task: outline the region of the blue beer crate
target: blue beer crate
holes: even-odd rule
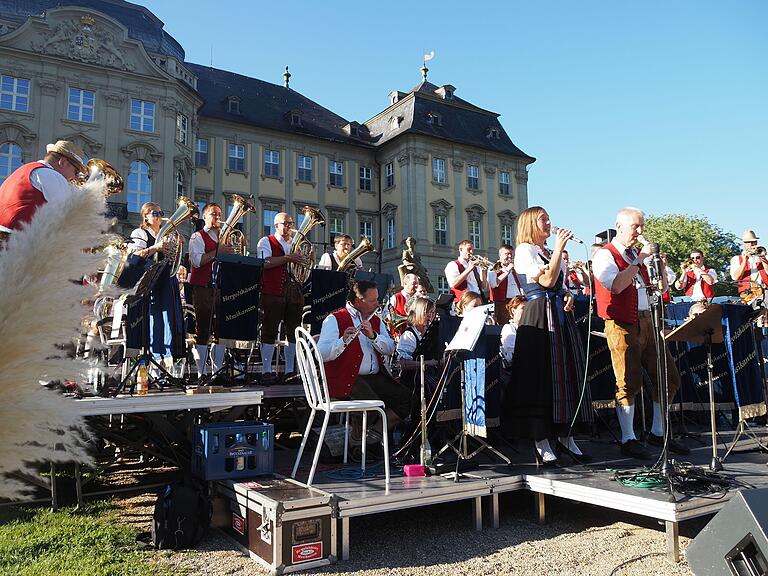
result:
[[[198,477],[205,480],[238,479],[272,474],[274,466],[274,428],[272,424],[256,421],[241,421],[243,422],[215,423],[194,426],[193,437],[192,471]]]

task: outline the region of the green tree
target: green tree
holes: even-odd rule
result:
[[[691,250],[698,249],[704,252],[706,265],[718,271],[719,281],[716,287],[716,295],[736,295],[736,287],[730,283],[729,265],[731,257],[741,252],[740,245],[736,236],[732,233],[724,231],[704,217],[678,214],[665,214],[661,215],[649,215],[645,221],[644,235],[652,241],[660,244],[661,251],[667,254],[669,264],[679,277],[681,264],[689,258]]]

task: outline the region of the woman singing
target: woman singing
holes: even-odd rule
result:
[[[161,274],[150,295],[149,314],[149,329],[151,350],[156,359],[167,358],[170,364],[174,355],[180,357],[184,355],[183,344],[183,329],[181,305],[177,277],[171,278],[167,271]],[[168,237],[157,243],[156,238],[161,228],[164,213],[158,204],[148,202],[143,205],[140,211],[142,225],[131,233],[131,241],[128,245],[128,252],[148,260],[158,254],[161,260],[163,256],[162,251]]]
[[[510,378],[502,414],[503,424],[514,437],[530,438],[535,441],[537,463],[553,465],[557,462],[557,454],[548,441],[557,437],[559,452],[567,454],[577,462],[589,461],[589,457],[581,452],[570,434],[572,424],[588,422],[591,418],[591,399],[588,387],[582,398],[581,392],[584,373],[584,353],[572,313],[574,298],[564,287],[565,267],[562,256],[563,249],[573,233],[562,229],[557,231],[553,251],[549,250],[545,244],[550,234],[551,223],[545,209],[535,206],[522,211],[518,221],[514,266],[522,280],[527,301],[518,326]]]

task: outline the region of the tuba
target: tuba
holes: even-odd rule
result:
[[[311,270],[314,266],[314,249],[311,242],[308,238],[309,233],[313,227],[319,224],[325,225],[325,219],[320,211],[309,206],[302,207],[303,217],[302,223],[299,229],[294,232],[290,254],[299,254],[304,258],[305,264],[296,264],[291,262],[287,263],[289,276],[300,284],[304,284],[309,277]]]
[[[363,236],[359,244],[352,251],[339,262],[338,271],[345,272],[355,272],[355,259],[371,251],[375,252],[375,248],[367,236]]]
[[[235,225],[246,213],[250,211],[255,213],[255,208],[246,199],[239,195],[233,194],[231,198],[233,206],[226,220],[222,225],[222,231],[219,237],[219,246],[229,244],[238,255],[245,255],[246,249],[245,237],[242,231],[238,230]]]
[[[163,250],[163,256],[171,261],[170,275],[175,276],[181,264],[181,259],[183,251],[183,243],[184,237],[176,229],[178,225],[186,219],[198,217],[198,208],[194,201],[185,196],[179,196],[177,202],[178,206],[176,210],[161,228],[155,240],[156,244],[160,242],[167,236],[173,239]],[[159,258],[158,254],[155,259]]]
[[[111,164],[102,159],[92,158],[87,162],[87,173],[80,175],[75,181],[78,186],[83,186],[87,181],[99,178],[103,178],[105,184],[105,188],[104,192],[106,197],[122,192],[124,186],[124,182],[122,177],[114,168]]]
[[[105,267],[103,271],[100,271],[102,274],[99,286],[99,292],[103,291],[108,288],[116,285],[119,278],[127,261],[128,251],[126,244],[117,245],[111,244],[105,247],[103,251],[106,257]]]

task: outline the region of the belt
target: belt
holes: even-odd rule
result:
[[[562,290],[557,292],[540,292],[532,294],[526,294],[525,297],[527,301],[532,301],[543,297],[547,297],[564,296],[566,293],[566,291]]]
[[[639,310],[638,312],[638,316],[639,318],[643,317],[650,318],[651,316],[651,311],[649,310]]]

